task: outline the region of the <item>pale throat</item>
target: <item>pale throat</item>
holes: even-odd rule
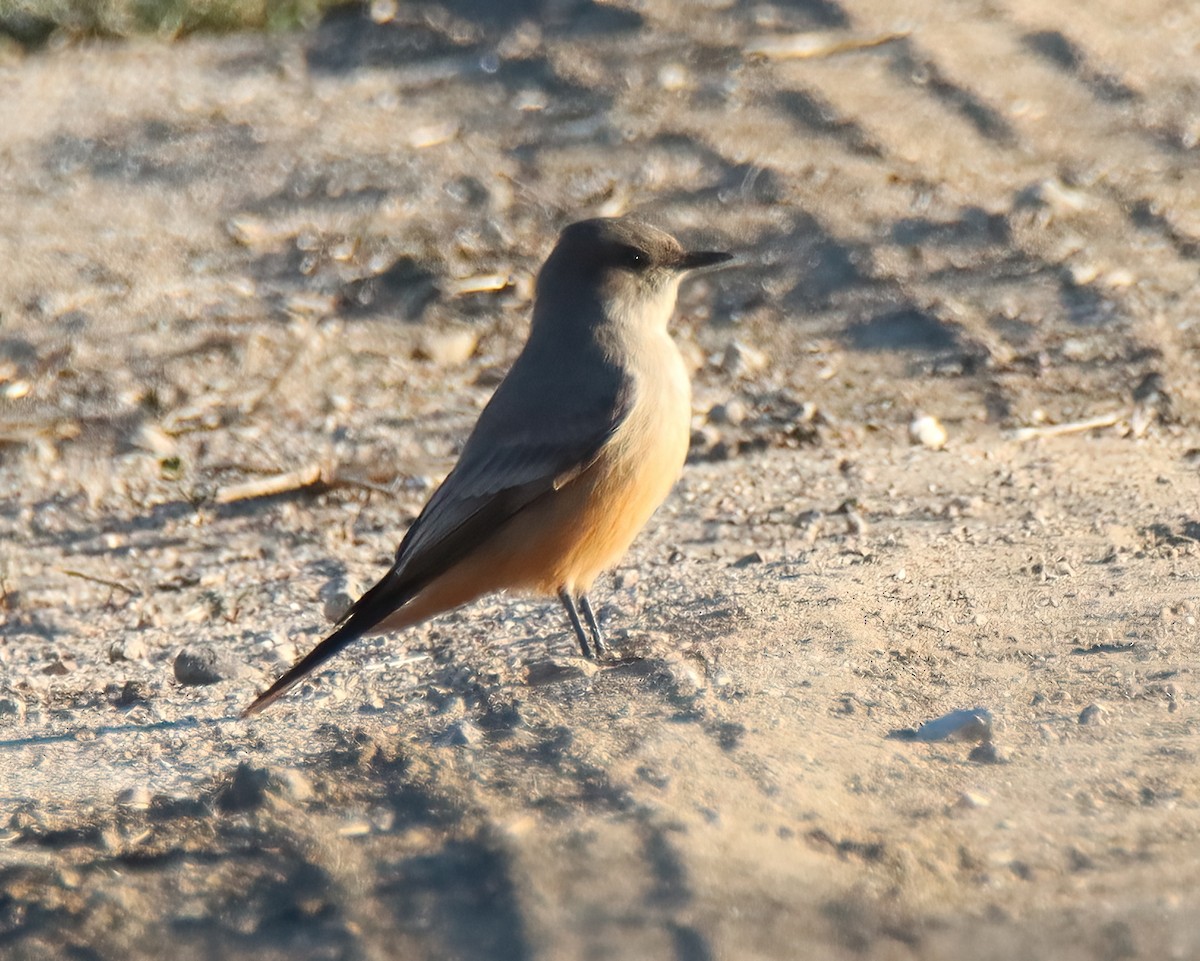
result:
[[[625,335],[657,334],[666,332],[676,306],[679,278],[673,277],[660,284],[625,284],[623,289],[614,290],[607,300],[605,313],[609,323]]]

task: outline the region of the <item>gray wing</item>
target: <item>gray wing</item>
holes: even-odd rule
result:
[[[400,544],[391,577],[405,586],[404,594],[427,584],[487,539],[500,525],[543,496],[564,484],[591,465],[628,413],[632,387],[620,368],[603,358],[548,357],[524,353],[484,409],[453,470],[431,498]]]

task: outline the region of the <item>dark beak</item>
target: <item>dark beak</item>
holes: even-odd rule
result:
[[[689,271],[710,268],[734,260],[734,255],[725,252],[711,251],[686,252],[676,265],[679,271]]]

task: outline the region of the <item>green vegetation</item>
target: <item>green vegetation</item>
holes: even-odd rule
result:
[[[345,0],[0,0],[0,36],[7,35],[26,46],[38,46],[58,31],[72,35],[125,36],[149,33],[172,37],[194,32],[224,32],[247,29],[287,30],[312,23],[328,8],[349,2]]]

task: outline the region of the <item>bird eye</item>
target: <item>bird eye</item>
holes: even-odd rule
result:
[[[649,258],[645,252],[635,247],[623,247],[621,253],[621,262],[623,266],[636,271],[642,270],[649,266]]]

